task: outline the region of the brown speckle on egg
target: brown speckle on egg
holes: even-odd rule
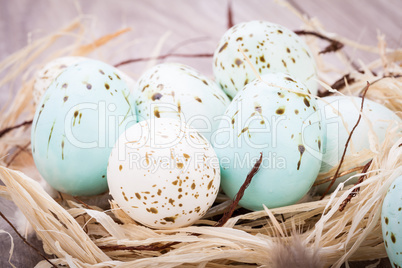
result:
[[[219,53],[223,51],[223,50],[227,48],[228,44],[228,42],[225,42],[219,50]]]
[[[310,103],[308,99],[305,97],[304,97],[303,101],[306,106],[309,107],[310,107]]]
[[[235,60],[235,64],[239,67],[243,62],[241,59],[237,58]]]
[[[155,117],[160,118],[160,113],[158,109],[156,108],[155,107],[154,112]]]
[[[391,232],[390,238],[391,236],[391,241],[395,244],[396,243],[396,239],[395,234]]]
[[[279,115],[284,114],[285,110],[285,107],[283,106],[281,107],[280,107],[274,112]]]
[[[160,93],[154,93],[151,98],[153,101],[161,99],[163,95]]]
[[[297,170],[298,170],[300,169],[301,161],[303,154],[305,150],[305,149],[304,145],[300,145],[302,144],[298,145],[298,149],[300,153],[300,158],[297,165]]]
[[[158,213],[158,210],[156,208],[152,207],[148,209],[147,207],[147,211],[151,213],[156,214]]]

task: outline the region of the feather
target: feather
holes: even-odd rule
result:
[[[278,268],[288,267],[297,268],[319,268],[323,267],[323,262],[319,253],[319,249],[313,248],[305,244],[299,234],[293,234],[290,238],[279,238],[279,241],[275,245],[271,253],[272,259],[271,258],[272,263],[269,267]]]

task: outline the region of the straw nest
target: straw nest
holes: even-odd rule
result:
[[[27,124],[0,137],[0,178],[5,185],[0,187],[0,196],[12,200],[25,216],[43,244],[45,251],[53,256],[51,263],[68,265],[72,267],[145,267],[153,266],[166,267],[224,267],[228,266],[245,267],[258,265],[267,267],[280,266],[285,255],[289,262],[295,253],[304,256],[306,266],[340,267],[345,261],[377,259],[387,257],[382,237],[380,217],[382,200],[394,179],[402,174],[402,138],[400,125],[392,129],[388,129],[385,141],[381,145],[372,140],[370,149],[362,154],[345,159],[341,171],[349,170],[365,160],[372,159],[365,180],[357,186],[345,187],[341,184],[335,192],[321,200],[315,196],[307,201],[290,206],[254,212],[245,213],[241,210],[227,221],[223,227],[212,227],[232,202],[222,195],[218,196],[216,203],[202,219],[192,226],[173,230],[153,230],[136,223],[129,217],[106,195],[96,198],[107,201],[102,205],[87,205],[93,203],[90,199],[78,199],[65,195],[50,196],[39,183],[40,177],[35,168],[30,150],[30,128]],[[339,59],[341,67],[332,66],[325,62],[320,51],[324,43],[312,36],[306,36],[306,41],[314,52],[318,67],[322,88],[332,94],[360,95],[368,80],[371,85],[365,97],[383,104],[401,116],[402,104],[402,68],[400,63],[402,59],[402,50],[387,49],[384,36],[379,36],[377,47],[362,45],[337,35],[326,33],[318,21],[306,18],[289,7],[304,22],[305,30],[318,32],[351,47],[378,55],[378,59],[368,64],[361,64],[357,72],[343,51],[339,50],[331,55]],[[19,86],[19,90],[11,104],[1,111],[0,130],[33,118],[34,108],[32,97],[33,74],[43,63],[59,56],[72,55],[86,56],[95,50],[110,49],[111,44],[104,45],[127,30],[123,30],[100,38],[87,44],[83,37],[87,27],[81,18],[59,31],[36,41],[5,59],[0,65],[0,71],[3,75],[0,88]],[[338,209],[353,190],[360,186],[360,192],[348,203],[342,212]],[[319,174],[318,182],[335,174],[335,168],[326,174]],[[338,91],[328,85],[346,73],[345,78],[338,81]],[[53,49],[59,40],[65,43],[62,50]],[[50,267],[49,261],[44,260],[36,267]]]

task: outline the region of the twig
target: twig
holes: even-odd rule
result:
[[[234,26],[233,17],[233,11],[232,6],[233,2],[232,0],[228,0],[228,26],[227,24],[228,29],[232,28]]]
[[[332,84],[331,87],[332,88],[338,90],[339,90],[345,87],[347,82],[348,85],[349,84],[351,84],[355,82],[355,79],[351,77],[351,75],[350,73],[343,76]],[[330,95],[332,93],[329,91],[327,91],[328,94],[326,95]],[[324,97],[323,95],[322,97]]]
[[[74,199],[83,205],[88,209],[94,210],[92,209],[94,208],[92,208],[84,202],[77,197],[75,196],[73,196]]]
[[[326,195],[335,182],[338,177],[339,172],[345,157],[348,146],[355,129],[356,129],[358,125],[360,122],[362,115],[365,96],[371,83],[367,82],[367,86],[365,87],[363,92],[361,106],[359,116],[357,121],[350,133],[348,138],[345,144],[345,148],[337,169],[335,173],[334,178],[329,185],[324,193],[321,197],[320,200],[322,200]]]
[[[352,198],[356,196],[360,190],[360,187],[358,187],[354,189],[342,203],[339,208],[340,213],[341,212],[345,209],[346,205],[350,202]],[[364,167],[362,171],[362,173],[366,173],[368,170],[372,162],[372,160],[370,160]],[[367,174],[363,174],[365,175],[360,176],[358,182],[354,185],[357,185],[363,182],[363,181],[367,176]]]
[[[324,40],[328,41],[330,44],[325,48],[321,51],[320,50],[319,54],[323,54],[331,52],[335,52],[343,48],[344,46],[344,44],[336,40],[330,38],[319,33],[311,31],[297,30],[299,31],[293,31],[298,35],[312,35]]]
[[[346,85],[346,83],[351,84],[355,82],[355,79],[351,77],[351,75],[350,73],[343,76],[339,79],[337,81],[336,80],[332,86],[331,84],[331,88],[338,90],[339,90],[345,87]],[[386,78],[398,78],[402,77],[402,75],[398,74],[394,75],[392,74],[388,74],[390,75],[385,75],[382,77],[370,83],[372,85]],[[325,92],[320,94],[319,97],[324,97],[333,94],[332,92],[326,91]],[[364,73],[362,70],[358,70],[359,73]],[[372,73],[375,75],[376,75],[374,72]]]
[[[20,124],[14,126],[8,127],[0,131],[0,138],[9,132],[15,129],[19,128],[23,126],[32,124],[33,120],[28,120],[26,121],[25,121]]]
[[[339,177],[341,177],[345,175],[347,175],[356,171],[359,171],[363,169],[365,167],[363,166],[358,166],[360,167],[356,167],[349,170],[344,171],[339,174]],[[333,180],[334,180],[334,176],[332,176],[327,178],[326,178],[318,182],[313,184],[313,186],[317,186],[323,184],[324,184]]]
[[[186,54],[174,53],[170,53],[168,54],[160,55],[156,57],[147,57],[141,58],[131,59],[115,64],[114,67],[120,67],[120,66],[132,63],[139,62],[154,60],[158,60],[165,59],[169,57],[173,57],[190,58],[202,58],[213,57],[213,54],[208,53],[200,54]]]
[[[233,201],[226,212],[224,214],[220,220],[213,226],[215,227],[221,227],[229,220],[237,206],[239,202],[243,196],[245,191],[251,182],[252,179],[258,171],[262,161],[262,153],[261,151],[259,160],[257,161],[252,169],[247,176],[245,181],[240,188]]]
[[[158,251],[166,249],[171,247],[177,244],[179,244],[179,242],[172,242],[162,245],[157,245],[153,244],[144,246],[125,246],[121,245],[105,246],[99,246],[100,249],[105,250],[128,250],[133,251],[137,250],[138,251],[144,250],[149,251]]]
[[[36,248],[27,241],[17,230],[14,226],[7,218],[2,212],[0,212],[0,216],[7,222],[14,231],[23,241],[26,244],[33,249],[53,267],[57,267],[56,268],[58,267],[54,264],[44,255]]]

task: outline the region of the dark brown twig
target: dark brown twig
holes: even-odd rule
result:
[[[0,212],[0,216],[7,222],[14,231],[23,241],[26,244],[33,249],[44,259],[51,265],[53,266],[51,267],[56,267],[56,268],[58,267],[54,264],[44,255],[36,248],[25,239],[17,230],[14,226],[7,218],[2,212]]]
[[[345,209],[346,205],[350,202],[352,198],[356,196],[360,190],[360,187],[358,187],[354,189],[342,203],[339,208],[340,213],[341,212]],[[372,160],[370,160],[364,167],[362,171],[362,173],[366,173],[368,170],[372,162]],[[358,182],[354,185],[357,185],[363,182],[363,181],[367,176],[367,174],[363,174],[365,175],[360,176]]]
[[[85,207],[88,209],[94,210],[92,209],[94,208],[92,208],[84,202],[77,197],[75,196],[73,196],[74,199],[80,203]]]
[[[332,84],[331,87],[332,88],[338,90],[340,90],[346,86],[346,82],[347,84],[351,84],[355,82],[355,79],[351,77],[351,75],[350,73],[343,76]],[[372,85],[386,78],[398,78],[402,77],[402,75],[398,74],[394,75],[392,74],[388,74],[390,75],[386,75],[370,83]],[[320,94],[319,97],[324,97],[333,94],[332,92],[326,91],[325,92]],[[363,71],[359,70],[358,71],[359,73],[363,73]],[[376,75],[374,72],[372,73],[375,75]]]
[[[339,90],[345,87],[347,83],[348,84],[351,84],[355,82],[355,79],[351,77],[351,74],[346,74],[336,81],[331,85],[331,88],[338,90]],[[328,91],[328,95],[332,93]]]
[[[121,245],[107,246],[99,246],[100,249],[105,250],[110,250],[108,251],[115,250],[119,250],[140,251],[144,250],[149,251],[159,251],[170,248],[171,247],[177,244],[179,244],[179,242],[172,242],[162,245],[157,245],[153,244],[144,246],[125,246]]]
[[[312,35],[324,40],[328,41],[330,44],[321,51],[320,50],[319,54],[323,54],[331,52],[335,52],[343,48],[344,46],[344,44],[336,40],[330,38],[319,33],[311,31],[297,30],[299,31],[293,31],[298,35]]]
[[[208,53],[200,54],[186,54],[174,53],[170,53],[172,54],[167,54],[161,55],[154,57],[147,57],[141,58],[131,59],[115,64],[114,67],[120,67],[120,66],[132,63],[139,62],[154,60],[158,60],[165,59],[169,57],[191,58],[204,58],[213,57],[213,54]]]
[[[19,128],[23,126],[32,124],[33,120],[28,120],[26,121],[25,121],[20,124],[14,126],[8,127],[0,131],[0,138],[9,132],[15,129]]]
[[[226,212],[224,214],[220,220],[213,226],[215,227],[221,227],[229,220],[236,208],[239,202],[243,196],[245,191],[250,184],[252,179],[256,174],[258,171],[262,161],[262,153],[261,151],[259,160],[256,162],[252,169],[247,176],[245,181],[240,188],[233,201]]]
[[[368,81],[367,84],[363,92],[361,105],[360,112],[358,119],[356,123],[351,131],[347,140],[345,144],[345,147],[340,161],[337,169],[335,173],[334,178],[329,185],[324,193],[321,197],[320,200],[322,200],[326,195],[335,182],[338,177],[339,172],[344,160],[349,143],[354,132],[360,122],[361,118],[361,115],[363,111],[364,102],[366,94],[369,88],[370,84]]]
[[[228,26],[227,24],[228,29],[229,29],[234,26],[233,17],[233,10],[232,6],[233,2],[232,0],[228,0]]]

